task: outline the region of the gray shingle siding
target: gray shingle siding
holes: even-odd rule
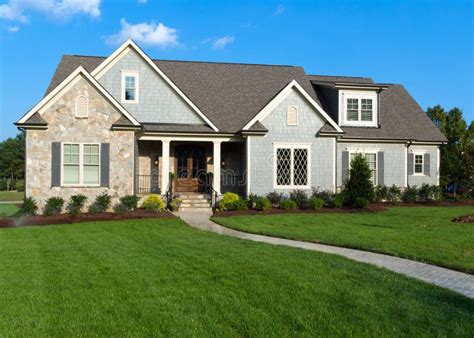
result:
[[[401,187],[405,187],[406,175],[405,171],[406,163],[406,147],[404,143],[347,143],[339,142],[337,146],[337,186],[341,188],[343,179],[342,166],[342,151],[357,152],[371,152],[375,153],[380,152],[384,152],[383,159],[384,157],[384,185],[389,186],[394,185]]]
[[[251,150],[250,159],[250,192],[255,194],[262,195],[275,190],[281,192],[287,193],[291,190],[285,189],[274,189],[274,170],[273,147],[273,142],[290,143],[311,143],[311,175],[310,182],[311,187],[318,187],[323,190],[334,190],[334,185],[333,168],[334,142],[334,138],[320,138],[316,136],[317,132],[325,123],[319,113],[297,92],[293,90],[262,122],[269,131],[265,137],[255,136],[251,137],[250,146]],[[298,108],[298,126],[287,126],[287,109],[289,105],[296,105]]]
[[[428,153],[430,158],[429,168],[429,176],[425,175],[408,175],[408,184],[411,186],[416,186],[420,187],[424,183],[434,185],[438,185],[438,177],[439,173],[438,166],[439,161],[438,160],[438,146],[429,146],[425,145],[421,146],[411,146],[407,149],[410,154],[411,152],[423,154]]]
[[[137,120],[143,122],[166,123],[199,124],[205,123],[179,95],[134,51],[130,51],[98,80],[119,102],[121,102],[121,70],[126,70],[139,71],[139,96],[138,103],[121,103]]]

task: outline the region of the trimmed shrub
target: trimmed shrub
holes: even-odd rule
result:
[[[267,211],[271,209],[272,208],[272,204],[269,200],[269,199],[263,196],[261,196],[256,199],[256,204],[255,208],[258,210],[263,211]]]
[[[407,203],[411,203],[416,202],[418,193],[418,190],[416,186],[412,186],[405,189],[405,190],[402,194],[401,198],[403,202]]]
[[[24,191],[25,187],[25,180],[17,180],[15,186],[18,191]]]
[[[266,195],[267,198],[273,206],[278,207],[282,199],[282,193],[272,192],[271,192]]]
[[[110,208],[111,204],[111,195],[110,195],[105,191],[98,195],[97,195],[95,200],[93,204],[92,203],[89,209],[89,212],[94,213],[100,213],[105,212]]]
[[[311,209],[317,210],[323,207],[325,204],[326,203],[325,200],[319,197],[311,197],[309,200],[309,205]]]
[[[290,200],[294,201],[300,209],[308,209],[309,207],[309,202],[307,194],[302,190],[294,189],[290,194]]]
[[[343,194],[342,193],[338,193],[333,196],[332,203],[333,204],[335,208],[342,208],[345,199]]]
[[[164,208],[164,203],[162,199],[159,195],[149,195],[144,201],[141,206],[143,208],[146,210],[156,212],[162,211]]]
[[[281,208],[285,210],[292,210],[297,208],[298,207],[295,201],[287,199],[280,201],[280,208]]]
[[[354,206],[357,208],[364,209],[368,208],[368,202],[365,198],[361,197],[357,197],[355,201]]]
[[[130,210],[121,203],[118,203],[113,206],[114,213],[119,214],[123,214]]]
[[[171,211],[178,211],[180,206],[182,202],[182,199],[180,198],[174,198],[169,202],[168,206]]]
[[[126,208],[126,212],[127,211],[135,210],[137,207],[139,199],[139,197],[135,195],[127,195],[120,198],[120,204],[121,204]]]
[[[377,185],[374,189],[374,201],[376,202],[380,202],[385,201],[389,198],[387,198],[388,194],[388,187],[384,185]]]
[[[239,195],[234,193],[228,192],[226,193],[225,193],[221,201],[220,202],[220,206],[222,210],[234,210],[236,202],[240,199]]]
[[[72,195],[69,202],[67,207],[69,214],[74,215],[72,216],[77,216],[81,213],[82,209],[84,206],[87,199],[86,195],[80,194],[76,194],[78,195]]]
[[[257,195],[250,193],[246,199],[248,208],[253,209],[256,207],[256,201],[258,197]]]
[[[312,188],[312,192],[311,197],[320,198],[324,200],[326,206],[332,206],[332,200],[334,195],[331,191],[325,190],[327,191],[320,191],[319,188]]]
[[[392,185],[392,186],[388,188],[387,197],[387,201],[391,203],[396,203],[400,201],[401,195],[401,189],[395,185]]]
[[[234,204],[234,209],[237,210],[247,210],[248,208],[248,201],[244,199],[240,198]]]
[[[47,199],[47,200],[43,210],[43,214],[47,216],[51,216],[56,215],[61,213],[65,202],[63,198],[59,197],[51,197]]]
[[[37,203],[36,202],[34,198],[30,197],[25,197],[27,198],[24,198],[22,206],[20,211],[22,215],[28,216],[31,215],[35,215],[38,209]]]
[[[345,182],[343,191],[345,199],[346,204],[354,206],[355,202],[358,197],[362,197],[368,201],[374,200],[374,192],[372,180],[371,181],[372,174],[371,170],[366,159],[363,155],[359,154],[352,160],[351,165],[349,179]]]
[[[418,191],[418,196],[421,202],[428,202],[440,199],[442,194],[440,187],[435,185],[431,185],[425,183],[424,182]]]

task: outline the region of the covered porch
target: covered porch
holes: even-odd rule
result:
[[[243,195],[246,190],[246,156],[244,139],[236,137],[213,137],[183,136],[163,137],[151,135],[143,135],[137,139],[136,145],[135,176],[135,190],[137,195],[176,193],[190,193],[215,194],[220,195],[226,192],[233,192]]]

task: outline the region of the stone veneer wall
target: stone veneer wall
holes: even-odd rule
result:
[[[43,113],[42,117],[48,122],[48,130],[28,130],[26,134],[26,196],[32,197],[37,201],[40,214],[47,198],[58,195],[68,201],[71,195],[82,193],[88,197],[88,203],[93,202],[96,196],[104,191],[108,191],[113,197],[113,204],[117,202],[118,198],[125,195],[134,193],[134,144],[135,136],[133,131],[111,131],[111,125],[122,115],[86,80],[82,77],[77,83]],[[109,188],[103,187],[51,187],[51,152],[52,142],[110,143],[110,183]],[[78,95],[85,95],[89,100],[89,118],[75,118],[75,100]]]

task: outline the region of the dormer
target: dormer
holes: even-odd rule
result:
[[[347,82],[337,81],[335,77],[333,81],[328,77],[323,78],[318,76],[318,80],[312,80],[312,84],[317,88],[317,92],[321,95],[321,99],[333,118],[337,121],[338,125],[342,127],[379,127],[379,111],[380,99],[379,95],[381,91],[387,88],[387,85],[381,84],[375,84],[371,79],[363,78],[348,78],[353,81]],[[355,81],[360,80],[360,82]]]
[[[374,84],[364,84],[344,83],[336,82],[334,88],[338,90],[338,120],[340,126],[357,127],[378,127],[378,116],[379,94],[386,86]]]

